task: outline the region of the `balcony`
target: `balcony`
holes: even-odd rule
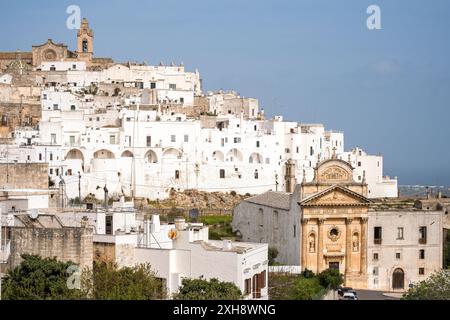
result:
[[[425,238],[419,238],[419,244],[423,244],[421,245],[427,244],[427,239]]]
[[[376,239],[374,239],[374,244],[381,245],[382,243],[382,239],[380,238]]]

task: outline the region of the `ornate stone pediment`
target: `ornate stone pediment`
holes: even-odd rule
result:
[[[349,163],[339,159],[330,159],[322,161],[318,164],[315,170],[315,174],[314,181],[316,183],[333,184],[346,183],[353,183],[353,168]]]
[[[303,206],[352,206],[365,205],[371,202],[369,199],[359,194],[341,186],[335,185],[323,191],[309,196],[303,200],[300,204]]]
[[[331,166],[323,171],[319,176],[320,181],[335,182],[348,181],[349,179],[349,172],[338,166]]]

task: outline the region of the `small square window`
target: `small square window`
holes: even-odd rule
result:
[[[423,268],[419,268],[419,275],[424,275],[425,273],[425,268],[421,267]]]
[[[373,260],[377,261],[379,258],[379,254],[378,253],[374,253],[373,256]]]
[[[399,252],[396,253],[396,258],[397,260],[401,259],[401,253]]]

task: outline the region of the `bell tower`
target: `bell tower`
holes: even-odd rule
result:
[[[87,18],[83,18],[80,28],[77,34],[77,50],[78,58],[85,61],[89,64],[93,58],[93,43],[94,35],[93,30],[89,28],[89,24]]]
[[[296,168],[295,162],[291,159],[289,159],[285,164],[285,188],[287,193],[291,193],[294,192],[295,187],[297,183],[297,181],[295,175],[295,166]]]

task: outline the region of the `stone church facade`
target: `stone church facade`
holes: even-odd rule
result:
[[[302,213],[302,237],[301,264],[303,268],[319,273],[329,268],[338,269],[345,276],[346,284],[350,286],[364,287],[367,282],[367,249],[366,245],[367,233],[368,209],[371,202],[367,197],[367,185],[364,180],[356,183],[353,179],[352,168],[347,162],[336,159],[329,159],[321,162],[316,168],[314,180],[307,183],[303,182],[300,189],[301,197],[300,205]]]
[[[34,45],[31,52],[0,52],[0,71],[13,71],[20,63],[22,69],[33,70],[38,70],[42,62],[55,62],[53,61],[76,62],[81,61],[85,62],[87,70],[101,70],[113,65],[114,61],[109,58],[98,58],[94,57],[94,32],[89,26],[87,19],[83,19],[77,34],[77,49],[74,51],[69,50],[67,46],[61,43],[56,43],[51,39],[40,45]]]
[[[319,273],[330,268],[337,269],[344,275],[345,285],[356,288],[392,291],[405,291],[412,283],[423,280],[434,272],[442,268],[443,236],[445,210],[416,208],[412,199],[369,199],[367,183],[364,176],[361,181],[354,181],[353,168],[348,162],[333,157],[318,163],[314,170],[314,179],[309,182],[303,181],[294,188],[292,184],[286,183],[291,192],[276,192],[272,191],[244,200],[234,208],[232,228],[246,241],[269,242],[269,247],[278,249],[277,262],[283,265],[293,265]],[[283,235],[282,240],[272,237],[274,233]]]

